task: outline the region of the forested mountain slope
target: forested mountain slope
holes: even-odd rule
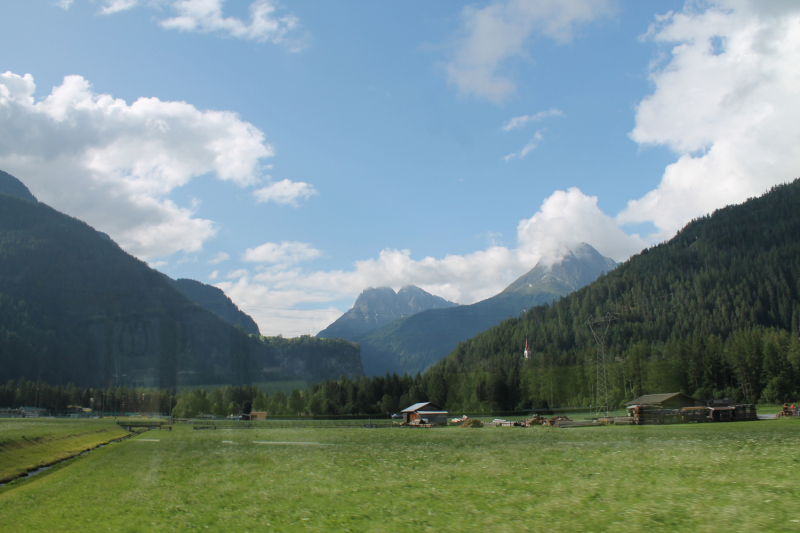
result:
[[[215,313],[234,326],[238,325],[242,327],[246,333],[253,335],[261,335],[258,326],[250,316],[240,310],[233,302],[221,289],[195,280],[182,278],[175,280],[167,278],[169,282],[190,300],[204,308]]]
[[[442,309],[431,309],[393,322],[354,339],[360,344],[365,375],[381,375],[390,372],[414,374],[425,370],[446,355],[462,342],[510,317],[517,316],[526,308],[550,302],[554,299],[567,294],[591,282],[604,272],[612,270],[617,265],[614,261],[603,256],[588,244],[581,243],[558,260],[543,260],[497,295],[474,304]]]
[[[342,346],[342,351],[296,350],[290,362],[279,346],[271,346],[258,337],[249,335],[186,298],[163,275],[120,249],[115,243],[86,224],[39,203],[0,192],[0,381],[22,377],[57,384],[72,382],[83,387],[116,384],[165,388],[183,384],[236,384],[264,380],[264,368],[270,373],[291,367],[294,377],[319,380],[344,375],[354,377],[362,374],[358,346]],[[11,183],[17,191],[25,185]],[[4,181],[16,180],[6,173]]]
[[[460,380],[456,376],[484,374],[483,393],[476,382],[474,391],[450,400],[459,403],[489,399],[508,406],[545,400],[556,403],[591,402],[593,393],[595,346],[586,320],[612,312],[618,319],[609,327],[607,342],[613,369],[613,385],[617,400],[638,394],[680,390],[703,397],[718,396],[778,400],[796,396],[800,374],[800,345],[796,339],[800,322],[800,181],[776,187],[763,196],[692,221],[671,240],[643,251],[595,282],[551,304],[530,309],[523,317],[510,319],[460,345],[431,371],[452,387]],[[520,357],[527,337],[535,356],[526,364]]]
[[[0,171],[0,194],[5,194],[26,200],[36,204],[38,201],[23,183],[11,175],[1,170]]]

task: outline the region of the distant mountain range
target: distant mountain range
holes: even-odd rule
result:
[[[454,307],[459,305],[431,294],[413,285],[403,286],[396,294],[390,287],[369,288],[362,292],[351,309],[329,326],[316,335],[321,338],[341,338],[352,340],[368,332],[381,327],[397,320],[429,309]]]
[[[357,345],[348,342],[309,338],[292,343],[268,342],[256,335],[258,327],[219,290],[191,280],[173,281],[122,250],[106,235],[39,202],[20,181],[0,171],[0,381],[23,377],[55,384],[75,383],[78,387],[121,384],[165,388],[181,385],[238,384],[288,377],[314,381],[363,374]]]
[[[415,374],[423,371],[437,362],[464,341],[498,324],[507,318],[518,316],[524,309],[552,301],[568,294],[590,283],[603,273],[615,269],[616,263],[611,259],[604,257],[587,243],[581,243],[558,260],[543,260],[496,296],[471,305],[458,306],[442,300],[450,305],[429,306],[413,314],[392,320],[393,315],[384,311],[391,305],[393,292],[390,288],[370,289],[361,294],[354,307],[318,336],[330,337],[335,335],[360,344],[365,375],[378,375],[390,372]],[[432,302],[435,297],[414,286],[401,289],[426,296],[417,298],[421,302]],[[377,317],[384,317],[384,324],[380,324]],[[358,327],[346,326],[358,323]]]

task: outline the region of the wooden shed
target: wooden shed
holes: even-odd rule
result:
[[[447,425],[448,412],[442,408],[430,402],[422,402],[410,406],[401,411],[403,415],[403,423],[410,424],[417,420],[421,423]]]
[[[706,406],[706,403],[683,393],[678,392],[676,393],[654,394],[641,396],[625,404],[628,407],[640,405],[648,405],[657,406],[664,409],[681,409],[685,407]]]

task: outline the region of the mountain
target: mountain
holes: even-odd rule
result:
[[[638,395],[682,391],[699,398],[730,398],[746,401],[785,402],[800,397],[800,179],[739,205],[729,206],[689,223],[669,241],[646,249],[598,280],[549,305],[536,307],[521,317],[509,319],[461,344],[428,372],[442,378],[450,405],[462,405],[489,400],[504,409],[545,399],[551,405],[588,405],[592,401],[595,378],[596,344],[586,321],[609,314],[612,319],[604,344],[609,352],[612,406]],[[521,354],[527,338],[533,355],[530,361],[522,361]],[[473,378],[479,375],[489,376],[487,383]],[[463,397],[455,398],[455,390],[462,391]],[[473,380],[465,389],[464,380]]]
[[[13,176],[1,170],[0,171],[0,194],[4,194],[22,199],[36,204],[38,201],[23,183]]]
[[[558,260],[541,261],[530,271],[515,281],[498,295],[474,304],[443,309],[431,309],[396,321],[352,339],[361,345],[361,354],[365,375],[377,375],[389,372],[416,374],[425,370],[469,338],[498,324],[509,317],[517,316],[526,308],[550,302],[585,285],[616,266],[615,261],[604,257],[588,244],[582,243]]]
[[[174,280],[168,278],[169,282],[190,300],[204,308],[215,313],[234,326],[238,325],[242,327],[246,333],[253,335],[261,335],[258,326],[250,316],[241,311],[221,289],[192,279],[182,279]]]
[[[541,261],[531,270],[504,289],[501,294],[531,295],[540,294],[557,294],[561,296],[574,291],[594,281],[602,272],[611,272],[618,264],[613,260],[603,256],[587,243],[580,243],[574,249],[570,250],[557,262]]]
[[[328,327],[317,334],[318,338],[343,338],[349,340],[353,340],[368,332],[390,323],[400,318],[418,313],[429,309],[450,308],[459,305],[433,295],[413,285],[403,286],[396,294],[390,287],[371,288],[367,289],[360,294],[352,308]]]
[[[0,177],[4,191],[14,191],[14,195],[0,193],[0,382],[21,377],[57,384],[75,383],[80,386],[104,386],[120,384],[164,388],[185,385],[250,383],[274,376],[317,380],[342,376],[358,377],[362,371],[358,346],[351,343],[338,344],[335,350],[324,350],[317,346],[292,351],[268,344],[263,338],[250,335],[188,299],[161,274],[119,248],[112,240],[80,221],[26,197],[27,187],[5,172]]]

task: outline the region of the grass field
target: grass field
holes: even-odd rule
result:
[[[96,451],[59,469],[0,488],[0,531],[489,531],[493,533],[527,531],[800,531],[800,420],[780,420],[743,423],[567,429],[551,428],[413,429],[269,429],[193,431],[189,425],[177,425],[174,432],[154,431]]]
[[[23,473],[41,466],[48,465],[129,434],[112,421],[84,420],[30,419],[0,419],[0,483],[13,479]]]

